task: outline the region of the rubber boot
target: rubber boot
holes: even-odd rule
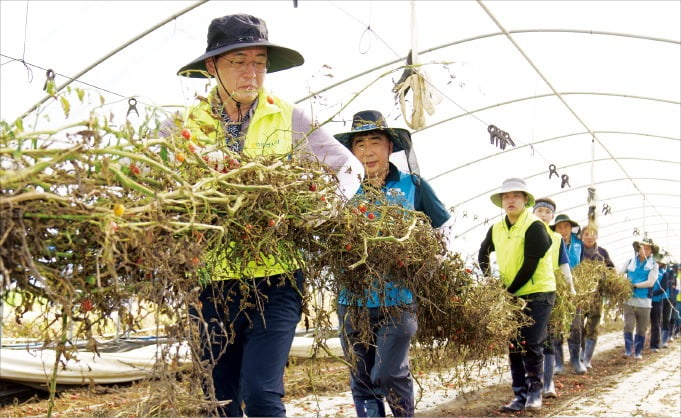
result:
[[[576,374],[581,375],[586,373],[586,369],[579,359],[579,354],[581,348],[579,344],[568,344],[570,356],[570,363],[574,370]]]
[[[561,342],[554,340],[553,345],[554,345],[555,367],[554,373],[559,375],[564,373],[563,352],[563,346]]]
[[[591,361],[595,348],[596,342],[596,340],[590,339],[586,339],[584,352],[583,363],[584,365],[587,369],[592,368]]]
[[[625,349],[623,356],[625,358],[630,358],[632,355],[632,351],[634,343],[633,342],[633,333],[629,332],[626,332],[622,335],[624,335]]]
[[[541,409],[542,405],[542,399],[543,385],[542,381],[543,375],[543,362],[540,362],[535,365],[525,364],[527,388],[527,397],[525,405],[525,410],[534,411]]]
[[[642,360],[642,353],[644,346],[645,340],[645,336],[637,335],[635,335],[634,343],[635,351],[635,359],[640,360]]]
[[[366,400],[354,399],[355,407],[358,417],[386,417],[385,411],[384,404],[382,399],[364,399]]]
[[[524,386],[520,387],[513,386],[512,388],[516,397],[508,403],[500,407],[500,411],[505,412],[517,412],[522,411],[525,407],[526,402],[527,398],[527,387]]]
[[[556,398],[557,394],[555,390],[555,386],[553,380],[554,369],[555,363],[555,354],[544,354],[544,368],[543,391],[543,397],[548,398]]]
[[[414,401],[413,399],[401,399],[396,402],[389,401],[388,403],[394,417],[413,417],[415,408]]]
[[[662,330],[662,341],[661,348],[668,348],[668,346],[667,342],[669,339],[670,334],[669,330]]]

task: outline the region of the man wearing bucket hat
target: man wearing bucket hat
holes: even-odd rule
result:
[[[632,243],[636,255],[630,259],[619,269],[620,273],[626,274],[633,287],[632,295],[624,305],[624,335],[625,349],[623,357],[629,359],[632,355],[632,348],[635,359],[642,359],[642,355],[652,304],[649,290],[657,280],[659,268],[654,259],[654,254],[659,253],[659,248],[647,237],[641,240],[637,240]]]
[[[548,226],[527,209],[535,204],[534,196],[528,191],[525,181],[519,178],[509,178],[502,183],[501,190],[490,197],[493,203],[504,210],[506,215],[489,229],[479,251],[478,260],[483,271],[489,271],[490,253],[495,252],[501,280],[511,294],[524,299],[526,303],[524,311],[534,322],[530,325],[519,328],[519,338],[509,344],[509,357],[513,390],[516,398],[499,409],[505,412],[515,412],[523,410],[539,410],[542,405],[544,355],[543,344],[547,336],[547,325],[555,300],[556,283],[552,255],[550,249],[553,243]]]
[[[206,98],[200,98],[183,120],[182,127],[191,134],[190,139],[202,145],[227,147],[239,156],[288,155],[298,151],[301,157],[314,155],[336,173],[339,180],[339,194],[351,197],[359,186],[364,168],[349,151],[323,130],[314,127],[310,118],[300,109],[265,91],[263,84],[266,74],[301,65],[305,61],[298,52],[269,42],[266,22],[256,17],[244,14],[236,14],[213,19],[209,25],[206,52],[177,71],[180,76],[199,78],[215,78],[217,85]],[[214,277],[205,285],[199,298],[200,312],[193,312],[200,320],[202,352],[198,353],[210,376],[204,379],[204,395],[220,402],[216,411],[219,415],[236,416],[285,416],[283,374],[296,329],[301,317],[303,280],[302,272],[296,267],[285,265],[274,255],[264,255],[262,260],[249,260],[246,269],[232,268],[232,261],[227,253],[225,257],[225,277]],[[225,160],[221,151],[211,151],[204,154],[219,169]],[[255,292],[263,303],[242,308],[242,299],[254,297]]]
[[[573,283],[566,247],[561,235],[555,231],[551,231],[552,245],[550,250],[552,254],[555,278],[562,276],[566,283],[570,294],[576,294]],[[544,343],[544,381],[543,396],[547,398],[555,398],[557,395],[553,378],[556,359],[556,354],[553,343],[556,338],[554,327],[550,320],[547,330],[547,337]],[[548,226],[553,220],[556,209],[556,205],[554,201],[547,197],[536,199],[533,210],[533,213],[543,221]],[[558,292],[556,296],[558,301]]]
[[[571,219],[567,214],[559,214],[555,219],[551,229],[560,234],[566,246],[570,268],[573,269],[580,263],[583,245],[576,231],[579,231],[579,224]],[[581,348],[583,315],[580,311],[577,311],[570,327],[570,334],[568,338],[568,346],[570,357],[570,363],[576,374],[583,374],[587,372],[586,368],[580,360],[580,352]],[[553,342],[556,359],[556,373],[559,374],[563,372],[563,336],[559,334]]]
[[[416,307],[412,293],[399,285],[399,275],[395,272],[395,277],[381,290],[368,289],[360,295],[352,294],[346,289],[340,291],[337,309],[340,327],[340,340],[346,357],[352,365],[350,384],[356,411],[359,417],[385,416],[384,397],[395,417],[410,417],[414,415],[414,393],[412,376],[409,367],[409,351],[411,339],[417,331]],[[415,174],[402,172],[389,160],[391,154],[400,151],[410,152],[411,146],[411,136],[407,130],[399,128],[389,128],[380,112],[373,110],[367,110],[354,114],[351,131],[334,135],[336,139],[350,149],[365,166],[366,178],[356,195],[357,200],[373,191],[379,191],[392,204],[425,213],[429,217],[432,227],[440,229],[446,241],[448,236],[450,215],[427,182]],[[357,309],[367,309],[372,342],[362,341],[355,319]],[[391,311],[385,307],[398,307],[403,308]]]

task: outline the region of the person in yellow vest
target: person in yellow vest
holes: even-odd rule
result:
[[[555,332],[550,324],[547,329],[548,335],[544,345],[544,381],[543,396],[546,398],[555,398],[557,395],[553,378],[556,361],[556,357],[560,355],[560,363],[562,363],[562,351],[556,352],[553,342],[556,338]],[[562,276],[568,286],[568,290],[571,295],[577,294],[574,286],[566,247],[561,235],[557,232],[551,231],[552,244],[551,249],[556,278]],[[549,226],[553,220],[556,209],[556,204],[552,199],[545,197],[536,199],[533,210],[534,214]]]
[[[509,342],[509,355],[514,399],[499,409],[504,412],[517,412],[523,410],[539,410],[542,404],[544,355],[543,345],[547,336],[547,327],[551,311],[555,302],[556,284],[553,259],[551,249],[553,243],[548,226],[527,209],[535,204],[534,196],[530,193],[524,180],[519,178],[509,178],[504,181],[499,192],[490,196],[492,202],[506,212],[503,219],[491,227],[481,245],[478,256],[478,260],[483,271],[489,272],[490,254],[495,251],[500,278],[510,294],[526,300],[525,313],[534,320],[532,324],[519,329],[519,338]]]
[[[213,19],[209,25],[206,52],[178,70],[178,75],[197,78],[214,78],[217,84],[206,98],[199,98],[198,104],[189,110],[184,127],[198,143],[209,145],[224,142],[232,151],[249,156],[268,155],[291,155],[294,151],[302,157],[314,155],[338,176],[340,194],[349,199],[359,187],[364,173],[363,166],[350,151],[322,129],[315,127],[309,117],[300,109],[275,96],[268,94],[263,86],[266,74],[301,65],[305,61],[299,52],[269,42],[266,23],[255,16],[236,14]],[[238,268],[226,253],[226,266],[204,287],[200,296],[200,330],[203,352],[199,354],[207,369],[203,387],[205,397],[218,401],[215,413],[224,416],[285,416],[283,374],[297,326],[301,318],[303,282],[302,272],[295,267],[283,265],[273,256],[265,256],[263,261],[250,260],[246,269]],[[240,308],[243,297],[252,297],[258,291],[263,303],[244,309]],[[222,154],[212,150],[205,155],[219,170],[224,162]],[[249,286],[251,295],[245,296],[241,291]]]

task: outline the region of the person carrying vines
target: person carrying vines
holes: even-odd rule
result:
[[[652,288],[650,296],[652,302],[650,316],[650,336],[649,343],[651,352],[657,352],[661,348],[662,320],[663,309],[667,287],[668,268],[665,254],[659,253],[654,255],[654,257],[658,265],[658,276]]]
[[[568,286],[568,290],[571,295],[575,295],[576,293],[574,286],[566,248],[561,236],[558,232],[551,231],[552,244],[551,248],[556,278],[562,276]],[[555,386],[553,379],[556,357],[553,342],[556,338],[555,330],[549,321],[547,332],[548,336],[544,344],[544,379],[543,396],[547,398],[553,398],[557,397]],[[556,209],[556,204],[552,199],[545,197],[536,199],[532,212],[548,226],[553,220]]]
[[[556,293],[556,282],[551,248],[553,243],[548,226],[527,209],[535,204],[534,196],[530,193],[524,180],[519,178],[509,178],[504,181],[499,192],[491,195],[492,202],[505,211],[506,216],[490,228],[480,247],[478,258],[481,268],[489,274],[490,253],[495,252],[500,277],[508,292],[525,300],[526,304],[523,312],[533,320],[531,325],[523,326],[519,329],[518,337],[509,343],[509,355],[514,399],[499,408],[504,412],[517,412],[523,410],[540,410],[542,405],[544,353],[543,345],[547,336],[547,328]]]
[[[632,352],[636,359],[641,360],[652,304],[650,288],[653,287],[658,277],[659,268],[653,256],[659,252],[659,247],[653,243],[652,239],[647,237],[633,242],[635,256],[631,258],[618,269],[619,273],[626,274],[632,285],[632,294],[624,307],[624,339],[625,345],[624,358],[631,358]]]
[[[260,18],[244,14],[233,14],[213,19],[208,28],[206,52],[177,71],[180,76],[199,78],[213,78],[218,82],[206,99],[201,97],[185,118],[183,134],[205,145],[224,143],[235,155],[258,156],[289,155],[297,151],[302,157],[313,155],[332,170],[339,180],[339,193],[349,199],[359,186],[364,170],[358,160],[329,134],[315,126],[302,110],[273,95],[268,94],[263,86],[266,74],[302,65],[304,60],[299,52],[269,42],[266,23]],[[226,251],[220,277],[212,276],[203,286],[196,315],[198,319],[202,351],[196,354],[207,369],[203,384],[204,395],[219,402],[215,413],[224,416],[285,416],[283,374],[302,309],[303,276],[299,266],[287,265],[274,255],[266,255],[254,260],[236,260]],[[226,163],[225,154],[211,150],[204,156],[220,171]]]
[[[340,341],[346,358],[350,363],[350,384],[357,415],[361,417],[385,416],[384,398],[395,417],[410,417],[414,415],[415,403],[413,383],[409,361],[409,353],[411,341],[417,330],[417,309],[412,291],[400,285],[400,272],[390,272],[390,278],[357,294],[341,288],[337,301]],[[399,170],[389,159],[391,154],[403,150],[409,155],[412,143],[410,133],[405,129],[388,127],[381,113],[374,110],[365,110],[354,114],[350,131],[334,135],[338,141],[347,147],[364,165],[366,177],[353,200],[371,199],[377,195],[385,198],[375,203],[394,205],[423,213],[428,217],[433,228],[438,228],[444,240],[448,240],[451,216],[428,183],[417,175]],[[370,212],[367,216],[377,216]],[[363,322],[360,317],[369,319]]]
[[[566,214],[561,214],[555,217],[555,222],[550,228],[561,235],[565,243],[568,254],[569,263],[572,270],[580,263],[583,244],[576,231],[574,230],[579,228],[579,224],[573,220]],[[583,314],[578,310],[575,314],[570,326],[568,341],[568,346],[570,358],[570,363],[576,374],[585,374],[587,370],[580,360],[580,353],[581,347]],[[554,349],[556,361],[556,374],[563,373],[564,368],[563,363],[563,335],[558,335],[554,342]]]
[[[592,296],[591,303],[586,307],[583,318],[584,323],[581,334],[583,337],[583,349],[581,357],[581,361],[587,369],[592,368],[591,361],[594,352],[598,337],[598,328],[600,323],[603,307],[602,284],[599,283],[596,294]],[[598,230],[596,224],[590,224],[582,228],[580,237],[582,241],[583,245],[581,257],[581,261],[590,260],[603,263],[609,268],[615,268],[607,250],[597,244],[598,234]]]

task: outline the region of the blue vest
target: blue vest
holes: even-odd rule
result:
[[[580,263],[583,245],[582,241],[578,238],[576,234],[571,233],[571,237],[570,244],[566,243],[566,247],[568,255],[569,263],[570,268],[573,269]]]
[[[652,289],[652,294],[651,292],[653,302],[661,302],[665,297],[664,291],[658,295],[654,295],[656,291],[657,292],[660,291],[662,288],[661,284],[665,274],[666,274],[666,269],[664,269],[660,268],[659,271],[658,276]]]
[[[396,283],[392,281],[388,281],[383,289],[377,289],[378,283],[370,289],[366,289],[363,297],[353,297],[344,289],[339,293],[338,303],[342,305],[349,305],[353,303],[358,306],[365,306],[369,308],[375,308],[381,306],[392,306],[409,304],[413,303],[413,296],[412,292]],[[412,179],[412,175],[398,171],[399,175],[399,179],[387,180],[382,190],[385,195],[388,202],[397,206],[410,210],[414,210],[414,206],[416,191],[416,186]],[[361,186],[353,200],[362,198],[364,191]],[[379,290],[383,296],[383,301],[379,296]]]
[[[635,257],[636,267],[634,271],[627,271],[627,275],[630,282],[633,284],[639,283],[647,281],[650,270],[645,268],[648,261],[648,259],[641,261],[639,257]],[[638,298],[650,298],[649,293],[650,288],[633,288],[633,297]]]

